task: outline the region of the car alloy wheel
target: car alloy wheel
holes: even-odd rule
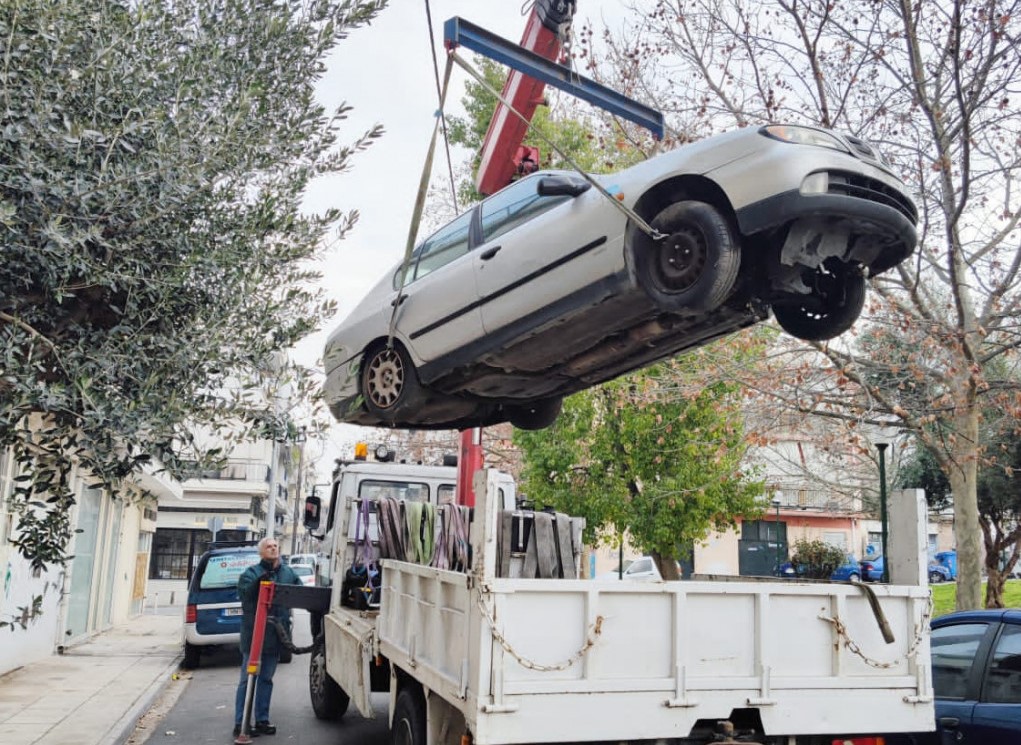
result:
[[[362,391],[367,409],[381,420],[392,423],[399,423],[401,415],[412,407],[421,404],[421,391],[416,372],[408,354],[400,344],[395,342],[392,347],[381,345],[371,349],[364,358],[362,373]]]

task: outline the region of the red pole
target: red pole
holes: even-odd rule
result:
[[[247,667],[248,676],[242,724],[240,734],[234,739],[235,745],[246,745],[252,741],[249,731],[251,727],[251,712],[254,699],[254,692],[256,680],[260,669],[262,648],[264,643],[266,623],[269,609],[272,604],[275,585],[269,581],[261,581],[253,632],[252,641],[249,652]]]
[[[460,437],[460,450],[458,459],[457,488],[457,504],[471,507],[475,506],[475,496],[472,483],[475,472],[483,467],[482,428],[474,428],[467,430],[462,430]]]

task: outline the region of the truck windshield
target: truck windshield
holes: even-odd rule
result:
[[[429,488],[427,484],[418,482],[379,480],[364,480],[359,485],[359,499],[368,499],[375,501],[381,498],[390,498],[424,502],[429,500]]]

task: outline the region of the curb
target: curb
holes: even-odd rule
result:
[[[123,745],[133,733],[140,719],[152,706],[166,688],[174,673],[178,668],[183,656],[177,653],[170,661],[166,667],[146,689],[136,699],[129,710],[114,723],[107,732],[107,737],[105,741],[111,745]]]

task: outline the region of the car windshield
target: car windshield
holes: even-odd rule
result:
[[[295,564],[291,566],[291,568],[297,576],[309,576],[313,575],[313,571],[311,567],[305,564]]]
[[[200,580],[200,589],[219,589],[237,586],[238,580],[245,569],[259,562],[260,558],[258,553],[254,551],[247,552],[227,553],[210,556]]]

